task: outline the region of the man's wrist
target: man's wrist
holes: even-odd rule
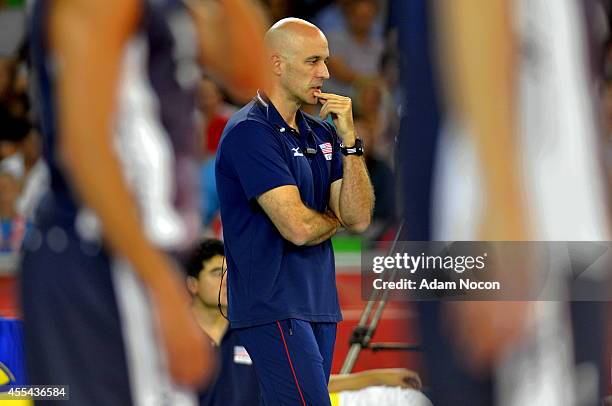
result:
[[[345,156],[355,155],[358,156],[362,156],[364,151],[363,148],[363,144],[361,140],[362,139],[356,138],[355,139],[352,145],[343,142],[340,147],[341,153]]]
[[[342,144],[347,147],[352,147],[355,145],[356,139],[357,138],[355,133],[353,132],[349,134],[342,137],[341,136]]]
[[[328,209],[326,213],[325,214],[330,222],[332,222],[336,229],[337,229],[343,226],[341,222],[333,211]]]

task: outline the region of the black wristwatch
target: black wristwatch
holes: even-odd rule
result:
[[[354,146],[348,147],[344,146],[344,144],[341,144],[340,147],[341,153],[346,156],[353,155],[362,156],[364,152],[362,140],[360,138],[356,138]]]

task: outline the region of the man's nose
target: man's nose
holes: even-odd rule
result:
[[[330,77],[329,70],[327,64],[323,62],[321,62],[317,73],[317,77],[324,79],[329,79]]]

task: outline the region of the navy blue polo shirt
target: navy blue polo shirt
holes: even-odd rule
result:
[[[337,322],[341,320],[335,281],[334,256],[330,239],[316,246],[297,246],[283,238],[275,226],[257,202],[256,198],[265,192],[284,185],[297,185],[303,204],[314,210],[324,213],[328,206],[331,184],[342,177],[342,157],[336,132],[332,125],[299,111],[296,118],[299,133],[290,128],[270,101],[262,92],[257,97],[234,115],[226,125],[217,153],[216,174],[228,270],[229,319],[233,328],[247,327],[292,318],[315,322]]]
[[[214,383],[209,387],[199,393],[199,406],[260,405],[261,392],[255,371],[252,365],[252,361],[247,351],[240,343],[237,336],[232,330],[228,330],[225,334],[220,345],[220,369],[217,377]]]

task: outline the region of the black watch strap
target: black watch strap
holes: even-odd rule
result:
[[[340,144],[341,153],[346,156],[353,155],[362,156],[364,151],[363,146],[362,140],[360,138],[356,138],[354,146],[348,147],[344,146],[344,144]]]

